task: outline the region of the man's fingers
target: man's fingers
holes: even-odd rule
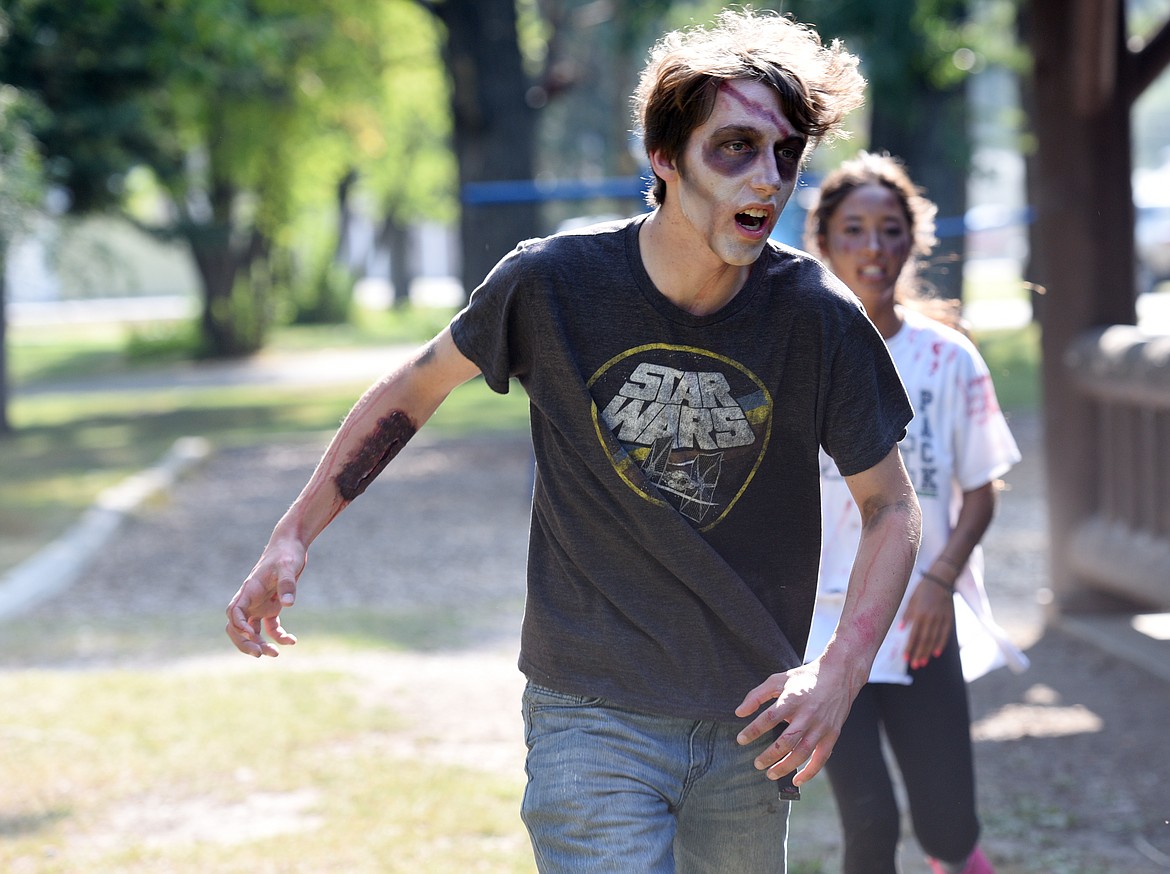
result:
[[[756,769],[765,770],[769,779],[776,780],[794,771],[808,758],[809,752],[803,751],[803,733],[797,729],[792,729],[786,726],[782,733],[755,760]]]
[[[742,745],[749,744],[771,732],[783,720],[775,707],[769,707],[761,713],[747,726],[741,731],[737,737],[738,742]]]
[[[783,682],[777,683],[777,679],[784,675],[774,675],[767,680],[748,692],[742,702],[735,710],[736,716],[745,718],[758,711],[761,706],[779,697],[783,689]]]
[[[261,628],[279,645],[292,645],[296,643],[296,637],[284,630],[279,620],[279,605],[269,615],[251,616],[252,608],[250,600],[247,595],[245,585],[229,605],[227,610],[228,622],[226,629],[228,635],[238,650],[245,654],[255,657],[267,656],[274,657],[279,656],[279,650],[265,638]]]
[[[245,610],[241,603],[241,599],[237,599],[230,604],[227,613],[229,621],[228,629],[230,635],[233,629],[237,630],[240,634],[246,637],[252,636],[255,631],[251,622],[248,618]]]
[[[245,632],[233,621],[229,621],[225,629],[229,638],[240,652],[255,657],[260,657],[262,653],[261,645],[250,630]]]
[[[290,606],[295,603],[296,591],[296,576],[289,575],[278,578],[277,589],[278,602],[283,606]]]
[[[756,758],[756,767],[765,770],[769,778],[775,780],[800,769],[799,779],[794,778],[794,785],[800,785],[809,780],[819,772],[828,758],[835,741],[831,742],[813,732],[807,732],[789,727],[782,732],[774,743]]]
[[[297,638],[292,634],[284,630],[278,616],[265,618],[264,623],[265,629],[270,637],[277,643],[281,645],[295,645]]]
[[[247,655],[258,658],[262,656],[279,657],[279,650],[256,631],[244,634],[233,624],[229,623],[226,629],[228,636],[239,651]],[[295,643],[295,637],[282,631],[283,640],[277,641],[283,643]]]
[[[823,742],[818,745],[806,764],[793,778],[793,784],[798,787],[802,786],[818,774],[827,762],[831,754],[832,746]]]

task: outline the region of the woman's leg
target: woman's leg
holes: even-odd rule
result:
[[[900,815],[882,747],[878,697],[889,686],[867,683],[857,697],[826,767],[843,828],[844,851],[843,874],[896,874],[896,853],[899,836]]]
[[[889,687],[882,696],[881,719],[905,785],[916,836],[921,846],[929,856],[949,862],[965,860],[974,849],[979,833],[976,805],[967,689],[962,674],[958,644],[953,631],[951,639],[940,657],[913,673],[913,682],[910,686]]]

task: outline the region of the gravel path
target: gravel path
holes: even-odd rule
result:
[[[530,447],[524,439],[493,438],[437,443],[419,435],[361,498],[354,502],[315,542],[299,587],[297,607],[303,610],[362,608],[408,610],[454,605],[467,609],[522,601],[532,467]],[[146,615],[219,613],[259,555],[277,519],[297,495],[325,447],[320,440],[293,444],[218,451],[159,504],[142,508],[93,563],[82,583],[36,610],[62,619],[119,617],[129,610]]]

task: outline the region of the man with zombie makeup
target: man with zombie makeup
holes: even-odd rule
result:
[[[800,768],[798,786],[823,767],[901,598],[918,546],[919,508],[896,447],[912,412],[882,341],[858,303],[815,259],[768,241],[812,141],[832,135],[863,95],[856,59],[836,44],[823,46],[814,31],[777,15],[726,11],[712,27],[668,34],[654,49],[634,99],[654,178],[648,215],[522,243],[496,266],[450,325],[403,367],[372,387],[348,415],[302,493],[278,524],[261,558],[228,606],[228,633],[239,650],[259,658],[295,641],[280,625],[280,610],[292,604],[311,540],[384,468],[455,386],[479,374],[499,393],[516,377],[529,395],[536,473],[519,669],[529,678],[523,701],[529,777],[522,810],[541,872],[779,872],[784,870],[788,802],[776,784]],[[866,520],[840,628],[820,659],[800,665],[818,581],[820,447],[836,460]]]

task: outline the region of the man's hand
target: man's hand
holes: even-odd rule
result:
[[[775,701],[739,734],[738,741],[744,745],[751,743],[782,723],[787,724],[775,742],[756,758],[756,767],[767,772],[769,779],[775,780],[805,765],[792,782],[799,787],[816,775],[828,760],[849,711],[855,689],[844,678],[830,679],[821,675],[823,667],[820,659],[783,673],[777,673],[749,692],[735,712],[738,717],[747,718],[769,701]]]
[[[779,726],[784,732],[758,756],[754,764],[774,780],[805,766],[792,782],[799,787],[816,775],[828,760],[856,696],[867,679],[874,658],[901,601],[919,546],[921,527],[920,508],[897,447],[893,445],[882,460],[865,471],[844,477],[862,517],[862,531],[840,621],[822,656],[807,664],[772,676],[748,693],[735,715],[748,718],[767,702],[775,701],[739,734],[739,743],[749,744]]]
[[[277,657],[280,651],[272,644],[291,645],[296,644],[296,637],[285,631],[279,620],[280,610],[295,603],[296,583],[305,566],[307,555],[305,549],[294,543],[287,542],[280,544],[270,544],[255,567],[227,606],[228,623],[226,629],[228,636],[241,652],[258,658],[262,656]],[[265,639],[265,632],[271,640]]]

